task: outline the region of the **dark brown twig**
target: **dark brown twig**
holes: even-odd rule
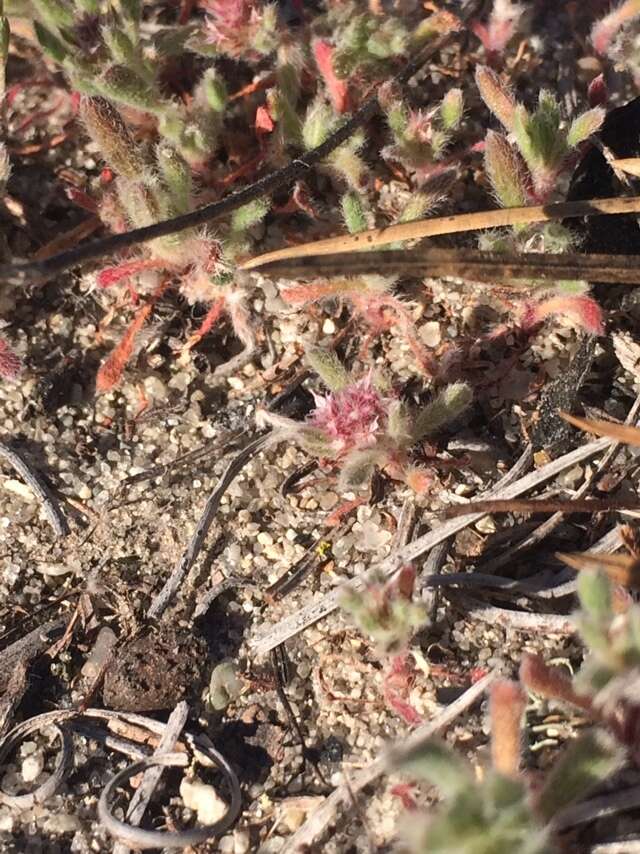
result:
[[[472,501],[467,504],[449,507],[441,512],[444,517],[450,519],[476,512],[491,513],[534,513],[559,512],[566,514],[598,513],[603,512],[640,510],[640,502],[631,500],[625,501],[620,501],[613,499],[574,499],[560,500],[539,498],[528,500],[523,499],[487,500]]]
[[[55,496],[41,475],[25,457],[5,443],[0,442],[0,457],[4,457],[22,477],[42,504],[48,520],[57,536],[62,537],[69,536],[70,530],[67,521]]]
[[[556,512],[548,519],[537,527],[523,540],[491,560],[491,571],[495,572],[500,568],[512,562],[515,556],[539,544],[559,526],[564,518],[564,513]],[[581,499],[586,495],[595,481],[611,464],[620,450],[621,442],[614,442],[576,491],[574,498]],[[640,410],[640,395],[638,395],[625,420],[625,424],[629,425],[634,423]],[[640,427],[640,421],[635,425]]]

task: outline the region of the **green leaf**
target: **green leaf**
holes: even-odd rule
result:
[[[270,200],[267,198],[260,198],[252,201],[235,210],[232,215],[231,220],[231,231],[235,233],[243,232],[260,222],[266,215],[270,208]]]
[[[67,54],[67,49],[59,39],[52,32],[39,22],[34,20],[33,24],[36,37],[44,53],[56,63],[62,64]]]
[[[72,29],[76,22],[76,16],[74,10],[71,5],[61,0],[33,0],[33,4],[37,12],[47,26],[52,30],[61,29]]]
[[[548,775],[538,800],[538,809],[547,821],[551,820],[562,808],[586,794],[595,786],[603,781],[624,763],[624,752],[616,744],[612,737],[601,731],[594,730],[578,739],[567,748],[561,757],[554,765]]]
[[[437,395],[437,397],[420,412],[415,422],[413,430],[414,440],[418,441],[426,436],[436,433],[446,425],[461,415],[469,406],[473,399],[473,393],[470,386],[463,382],[458,382],[447,387]]]
[[[352,191],[343,195],[341,199],[341,206],[343,218],[346,226],[350,234],[354,234],[367,229],[367,222],[361,196]]]
[[[148,83],[124,65],[111,65],[96,81],[96,85],[104,96],[140,110],[156,113],[162,112],[169,106],[162,102],[157,94]]]
[[[222,114],[226,107],[228,100],[228,91],[223,77],[214,69],[209,69],[204,74],[200,84],[204,95],[209,106],[215,113]]]
[[[387,432],[397,446],[407,446],[411,444],[413,439],[411,420],[411,415],[408,406],[402,401],[398,400],[389,405],[387,424]]]
[[[184,159],[173,146],[166,142],[160,142],[156,147],[156,159],[166,187],[171,197],[174,209],[176,214],[188,212],[190,204],[190,197],[192,190],[192,176],[190,167]]]
[[[399,750],[394,760],[395,767],[410,776],[416,777],[429,783],[437,788],[445,798],[452,798],[457,796],[466,789],[473,786],[473,776],[469,765],[442,741],[438,739],[431,739],[426,742],[408,751]]]
[[[368,486],[371,480],[375,467],[380,460],[380,452],[374,448],[370,449],[352,451],[346,458],[340,471],[339,484],[340,491],[357,491]]]
[[[611,584],[604,572],[585,570],[578,573],[577,590],[581,606],[591,619],[600,624],[608,624],[613,616],[612,593]]]
[[[333,392],[339,391],[349,385],[350,381],[349,374],[340,361],[334,351],[319,347],[309,347],[306,351],[306,359],[310,366],[318,375],[326,386]]]
[[[209,688],[209,702],[213,708],[220,711],[224,709],[239,696],[242,688],[242,684],[237,676],[235,666],[232,661],[228,660],[220,663],[212,671]]]
[[[464,110],[464,103],[462,90],[458,88],[450,89],[442,100],[439,107],[439,112],[440,120],[444,129],[448,131],[452,131],[457,129],[461,122]]]
[[[597,107],[583,113],[572,122],[567,135],[567,143],[570,148],[574,148],[599,130],[605,118],[606,112],[603,108]]]
[[[525,206],[527,202],[526,182],[522,160],[504,135],[490,130],[486,135],[484,155],[485,169],[496,197],[501,206],[507,208]]]
[[[325,141],[334,128],[335,124],[334,114],[328,104],[321,99],[316,99],[307,110],[305,118],[302,127],[302,137],[305,149],[310,150],[317,147]]]

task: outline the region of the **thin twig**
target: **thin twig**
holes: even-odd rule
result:
[[[182,557],[160,591],[152,602],[148,611],[148,616],[152,618],[159,618],[166,609],[188,572],[195,562],[204,544],[205,539],[217,512],[221,500],[225,492],[231,483],[253,456],[274,440],[273,434],[265,434],[250,442],[233,457],[223,472],[208,499],[199,521],[188,545]]]
[[[469,688],[458,698],[433,719],[421,725],[407,737],[402,739],[402,748],[393,745],[382,752],[374,761],[351,778],[349,784],[342,784],[313,811],[301,828],[288,839],[280,854],[295,854],[303,850],[320,850],[312,847],[335,820],[338,810],[351,807],[352,796],[371,784],[401,758],[400,751],[408,751],[416,749],[426,741],[449,725],[475,703],[479,699],[495,678],[494,673],[489,673]]]
[[[42,504],[48,520],[57,536],[62,537],[69,536],[70,530],[67,521],[55,496],[41,475],[26,458],[8,445],[0,441],[0,457],[4,457],[22,477]]]
[[[218,201],[186,214],[106,238],[81,244],[73,249],[53,256],[45,260],[0,266],[0,282],[20,285],[29,280],[41,281],[89,260],[109,255],[138,244],[193,228],[215,220],[258,198],[266,196],[278,189],[293,183],[322,161],[352,136],[355,131],[380,110],[376,93],[367,99],[357,112],[317,147],[305,153],[284,167],[261,178],[252,184]],[[453,38],[453,31],[437,39],[409,61],[395,79],[400,84],[408,82],[426,61],[442,49]]]
[[[491,568],[493,572],[512,561],[515,556],[537,545],[553,532],[564,519],[564,513],[556,512],[547,520],[532,531],[526,538],[495,558],[491,560]],[[588,492],[597,477],[601,476],[615,458],[622,446],[622,442],[614,442],[595,466],[576,492],[574,497],[579,500]],[[625,420],[625,424],[632,424],[640,411],[640,396],[638,394]],[[640,421],[635,425],[640,427]]]
[[[593,846],[589,849],[589,854],[640,854],[640,837],[636,837],[623,840],[600,844]]]
[[[592,798],[577,804],[571,805],[564,809],[555,816],[552,823],[554,831],[564,831],[581,824],[592,822],[596,820],[640,807],[640,785],[623,790]]]
[[[255,654],[263,654],[327,615],[338,607],[345,590],[349,587],[356,590],[363,590],[368,574],[367,570],[358,576],[337,586],[319,600],[311,603],[296,613],[285,618],[275,625],[268,626],[249,642]],[[512,498],[536,488],[562,471],[608,448],[612,440],[603,439],[587,444],[566,454],[504,488],[499,484],[488,493],[489,497],[505,499]],[[401,567],[412,562],[439,543],[481,518],[483,514],[469,514],[450,521],[425,534],[392,554],[373,569],[388,578]],[[514,467],[520,469],[530,466],[533,451],[529,446]]]
[[[164,769],[162,765],[148,767],[143,774],[142,779],[129,804],[126,815],[126,819],[130,825],[136,827],[140,825],[147,807],[160,780]],[[180,701],[176,706],[169,717],[164,731],[153,756],[156,757],[174,750],[186,723],[188,715],[188,704],[184,701]],[[129,846],[120,842],[116,842],[112,854],[127,854],[130,850]]]
[[[85,722],[72,722],[72,728],[75,733],[83,737],[97,742],[103,745],[108,749],[122,754],[134,760],[144,759],[151,755],[151,749],[147,747],[139,745],[128,739],[110,735],[97,727]]]
[[[439,513],[445,518],[456,518],[469,512],[498,513],[536,513],[559,512],[565,515],[573,514],[596,513],[619,511],[636,511],[640,509],[640,502],[636,500],[624,500],[585,498],[587,499],[571,498],[564,500],[541,498],[537,499],[522,499],[486,500],[472,501],[467,504],[448,507]]]
[[[469,597],[455,595],[455,602],[468,620],[479,620],[506,628],[516,629],[520,631],[539,632],[543,634],[551,633],[570,634],[576,631],[575,623],[571,617],[563,615],[512,610],[485,604]]]

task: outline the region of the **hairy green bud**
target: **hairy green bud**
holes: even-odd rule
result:
[[[80,107],[80,113],[89,136],[96,142],[106,162],[120,175],[132,181],[139,181],[147,166],[144,159],[117,109],[108,101],[101,97],[82,97]]]
[[[306,359],[310,366],[315,371],[326,386],[333,392],[339,391],[349,385],[350,381],[349,374],[340,361],[334,351],[319,347],[312,347],[306,349]]]

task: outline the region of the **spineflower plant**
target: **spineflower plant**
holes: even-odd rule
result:
[[[299,422],[274,413],[262,410],[259,415],[260,424],[272,426],[283,438],[294,442],[321,462],[322,467],[339,471],[339,486],[342,491],[358,491],[368,487],[375,469],[383,470],[391,479],[403,482],[419,493],[426,490],[431,480],[429,471],[413,462],[411,452],[419,442],[436,433],[463,413],[472,402],[471,388],[464,383],[456,383],[447,387],[422,409],[413,410],[395,394],[388,384],[375,376],[372,369],[359,378],[349,374],[333,352],[318,348],[309,348],[306,358],[330,391],[325,396],[314,394],[316,406],[304,422]]]
[[[485,171],[495,198],[503,208],[518,207],[550,201],[559,179],[574,162],[579,147],[600,128],[605,116],[604,108],[595,107],[581,114],[568,124],[563,121],[558,103],[551,92],[544,90],[540,92],[536,109],[532,112],[517,102],[500,75],[486,66],[479,66],[476,72],[476,82],[483,100],[503,126],[506,133],[489,130],[484,141],[484,159]],[[518,324],[526,332],[533,331],[549,316],[562,316],[576,326],[594,335],[603,335],[603,321],[601,309],[589,294],[588,283],[580,281],[559,281],[551,288],[546,284],[536,287],[536,298],[527,300],[519,305]],[[549,223],[542,226],[515,226],[511,229],[486,233],[480,239],[480,248],[491,251],[562,253],[571,249],[574,241],[571,231],[560,223]]]
[[[375,575],[368,579],[363,590],[346,589],[340,603],[362,632],[370,637],[377,653],[384,663],[382,682],[384,699],[387,706],[410,725],[417,725],[423,719],[410,701],[410,693],[418,673],[409,645],[416,632],[427,624],[428,618],[425,606],[413,598],[416,575],[415,568],[410,565],[402,568],[395,577],[388,581]]]
[[[419,187],[430,174],[443,169],[438,164],[442,161],[453,138],[454,133],[459,130],[463,118],[464,106],[462,89],[452,88],[435,107],[428,110],[414,109],[409,106],[394,84],[388,83],[380,87],[379,99],[387,120],[393,139],[393,144],[383,149],[382,154],[385,159],[398,162],[412,174]]]
[[[146,301],[138,310],[126,334],[97,373],[97,390],[104,393],[115,386],[134,351],[136,336],[149,317],[154,304],[169,286],[176,286],[190,304],[199,303],[210,307],[200,328],[186,345],[188,349],[208,332],[224,311],[230,317],[235,332],[245,348],[244,358],[253,349],[254,338],[244,300],[244,292],[235,286],[231,268],[231,260],[246,247],[246,231],[263,217],[269,208],[267,200],[257,200],[234,212],[229,223],[215,236],[207,230],[193,229],[142,244],[138,251],[99,271],[93,277],[98,287],[103,288],[124,284],[132,288],[135,301],[142,295]],[[117,233],[190,210],[193,204],[192,169],[176,148],[162,140],[151,151],[136,143],[118,110],[107,100],[98,96],[85,96],[81,103],[81,114],[87,131],[116,175],[96,205],[96,211],[111,230]],[[221,374],[234,369],[239,364],[237,357],[220,367]],[[218,93],[221,100],[224,94],[221,88]]]
[[[578,590],[580,609],[576,616],[577,626],[588,651],[582,666],[573,679],[562,669],[547,665],[539,655],[527,654],[523,659],[520,670],[521,681],[531,691],[543,697],[572,705],[606,728],[625,749],[636,764],[640,763],[638,740],[640,736],[640,607],[601,570],[582,569],[578,578]]]
[[[560,176],[573,161],[573,155],[578,147],[600,128],[606,112],[597,106],[579,115],[569,123],[564,122],[559,105],[554,95],[549,90],[540,90],[536,110],[531,111],[517,101],[501,76],[487,66],[477,66],[475,78],[482,99],[507,132],[506,144],[497,142],[498,134],[491,136],[493,149],[488,158],[488,170],[496,195],[503,206],[508,207],[516,203],[544,203],[550,200]]]
[[[494,682],[490,692],[491,766],[478,777],[473,768],[442,741],[433,739],[409,751],[397,750],[393,769],[410,775],[413,779],[436,787],[444,800],[439,809],[424,812],[415,805],[405,821],[405,837],[410,851],[416,854],[427,851],[437,854],[510,854],[515,851],[525,854],[551,854],[563,850],[559,840],[554,837],[553,820],[565,807],[581,798],[620,767],[624,760],[623,753],[606,732],[593,730],[580,737],[566,748],[541,784],[520,767],[526,694],[519,682],[504,679]]]

